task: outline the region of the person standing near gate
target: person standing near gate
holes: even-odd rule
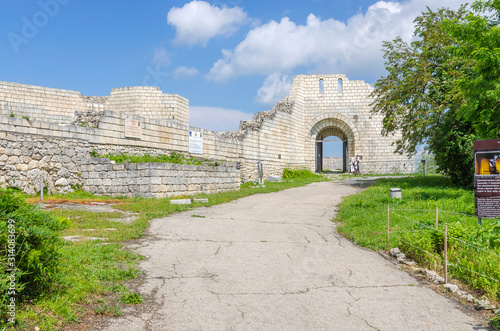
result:
[[[359,169],[359,159],[357,155],[354,162],[355,176],[356,174],[356,176],[360,174]]]
[[[354,160],[354,158],[352,157],[349,158],[350,169],[350,173],[355,173]]]

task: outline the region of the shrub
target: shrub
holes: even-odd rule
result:
[[[0,190],[0,272],[1,276],[0,287],[0,304],[2,308],[0,312],[0,317],[5,318],[5,302],[10,299],[9,289],[10,281],[7,277],[11,275],[11,270],[15,268],[15,300],[34,298],[50,289],[52,284],[56,277],[59,255],[58,249],[61,243],[56,231],[68,226],[66,222],[55,218],[33,206],[27,204],[19,193],[9,188]]]
[[[283,179],[291,179],[304,178],[317,177],[319,176],[306,169],[299,169],[295,170],[289,169],[284,169],[282,176]]]

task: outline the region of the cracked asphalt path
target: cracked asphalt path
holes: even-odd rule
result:
[[[111,319],[105,330],[439,330],[486,330],[473,315],[469,316],[456,303],[419,284],[416,280],[376,253],[358,247],[337,234],[334,222],[336,206],[344,196],[357,193],[359,188],[332,182],[320,182],[275,193],[256,195],[225,204],[204,208],[200,208],[152,221],[146,237],[131,248],[147,258],[139,264],[145,273],[144,280],[138,290],[147,299],[145,303],[125,309],[122,317]]]

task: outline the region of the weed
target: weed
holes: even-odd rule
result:
[[[206,218],[206,216],[198,215],[194,214],[192,215],[191,216],[191,217],[200,218]]]
[[[138,293],[126,293],[128,294],[124,294],[119,298],[120,302],[128,304],[139,304],[145,301],[143,300],[142,296]]]
[[[115,304],[111,309],[111,314],[112,312],[113,316],[118,317],[122,315],[121,306],[120,308],[119,304]]]
[[[107,305],[105,304],[100,304],[94,307],[94,313],[99,315],[103,315],[107,313],[109,309]]]
[[[117,293],[125,293],[129,292],[129,289],[124,285],[119,283],[115,283],[111,288],[111,291]]]
[[[77,184],[71,185],[71,186],[73,190],[78,191],[82,189],[83,185],[84,184],[79,183],[81,184]]]

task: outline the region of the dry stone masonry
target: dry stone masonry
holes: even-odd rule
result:
[[[157,87],[129,87],[112,89],[109,96],[82,96],[79,92],[4,82],[0,82],[0,182],[32,194],[39,191],[39,178],[45,175],[49,189],[60,192],[66,192],[79,188],[99,194],[158,197],[236,189],[240,182],[254,180],[257,175],[257,162],[263,162],[265,176],[280,176],[284,168],[307,168],[313,171],[318,157],[317,142],[333,135],[339,137],[347,144],[346,157],[363,155],[363,161],[387,161],[399,159],[391,145],[398,136],[381,137],[382,118],[376,115],[370,118],[372,86],[362,81],[351,81],[343,75],[299,75],[294,80],[290,94],[270,111],[257,113],[252,120],[241,122],[239,130],[231,132],[217,132],[189,126],[189,101],[176,94],[165,94]],[[225,166],[205,168],[154,164],[141,165],[144,169],[133,169],[134,165],[112,165],[109,160],[97,161],[90,156],[94,153],[104,154],[159,155],[173,151],[189,153],[189,131],[201,132],[203,136],[203,153],[196,156],[217,161]]]

